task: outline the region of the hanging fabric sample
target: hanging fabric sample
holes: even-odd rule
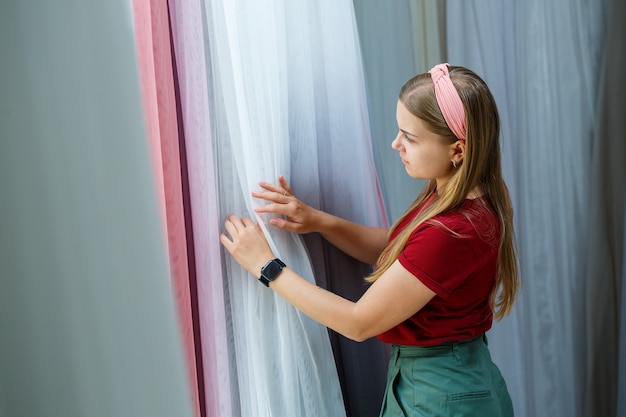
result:
[[[303,162],[297,167],[299,173],[309,173],[316,184],[320,177],[315,175],[325,162],[318,163],[319,147],[324,146],[317,136],[341,131],[343,115],[359,122],[362,136],[368,136],[360,62],[354,52],[358,45],[351,2],[312,4],[305,2],[274,2],[272,7],[249,1],[206,2],[206,26],[210,55],[213,137],[215,141],[220,205],[223,215],[234,212],[254,217],[253,206],[259,203],[250,198],[250,192],[258,188],[258,181],[276,181],[280,173],[292,179],[291,160]],[[232,376],[241,415],[259,415],[340,416],[345,414],[334,361],[326,329],[303,315],[250,277],[230,260],[226,261],[234,353],[231,360],[236,370]],[[257,218],[269,236],[275,253],[309,280],[313,280],[313,270],[301,237],[265,227],[267,218]],[[359,201],[375,221],[382,218],[374,170],[359,181],[372,191]],[[358,162],[372,150],[352,137],[353,131],[346,130],[333,145],[344,155],[347,148]],[[350,75],[361,76],[361,96],[343,86]],[[340,166],[344,173],[349,174],[348,160],[338,161],[339,156],[326,155],[329,166]],[[330,14],[338,14],[337,20],[353,24],[331,26],[325,19]],[[351,66],[333,65],[347,52]],[[338,113],[327,103],[338,100],[343,113]],[[296,57],[303,57],[305,65],[292,65]],[[350,30],[345,42],[338,42],[344,35],[341,30]],[[316,66],[320,61],[325,63],[327,72]],[[333,184],[324,184],[330,193]]]
[[[62,1],[0,2],[0,54],[3,58],[0,85],[0,301],[0,415],[67,417],[100,416],[193,417],[178,327],[143,121],[136,71],[131,4],[125,1]]]
[[[183,174],[181,169],[177,115],[171,52],[167,5],[159,0],[133,0],[133,12],[137,55],[143,106],[152,159],[152,163],[156,189],[160,204],[164,236],[168,252],[173,294],[177,308],[181,338],[184,344],[189,384],[192,395],[190,400],[193,405],[196,416],[200,417],[200,400],[198,390],[197,367],[192,306],[192,292],[195,296],[195,284],[190,281],[189,260],[193,261],[192,254],[188,252],[183,203]]]
[[[232,212],[252,214],[254,203],[249,193],[258,187],[258,180],[277,178],[281,172],[289,177],[288,84],[289,73],[286,58],[285,5],[278,1],[273,8],[250,1],[212,1],[206,3],[212,77],[215,143],[217,151],[220,205],[223,213]],[[326,329],[304,316],[282,299],[258,283],[229,259],[226,263],[234,348],[235,380],[241,415],[272,416],[288,415],[309,416],[344,415],[338,380]],[[299,236],[271,231],[270,241],[276,254],[289,262],[289,266],[311,280],[314,276],[303,245]],[[264,219],[259,219],[265,229]]]
[[[309,5],[299,8],[300,19],[289,19],[288,67],[296,76],[297,86],[289,91],[289,106],[291,161],[291,185],[298,198],[313,206],[356,223],[380,227],[387,227],[385,213],[374,162],[362,62],[353,8],[350,2],[323,3],[314,7]],[[349,416],[374,417],[378,415],[385,385],[388,356],[387,347],[375,338],[358,343],[331,331],[331,339],[347,412]],[[355,302],[367,288],[362,278],[371,272],[371,266],[363,264],[338,250],[315,234],[310,234],[303,237],[313,264],[317,284]],[[306,26],[301,23],[304,16],[323,16],[320,22],[311,18]],[[309,120],[309,124],[303,126],[302,120]]]
[[[231,374],[234,369],[229,358],[225,292],[219,238],[222,217],[218,211],[218,192],[215,174],[213,143],[209,110],[209,80],[207,64],[208,52],[205,48],[206,32],[202,29],[205,22],[204,5],[199,1],[183,1],[169,0],[169,5],[173,47],[175,60],[174,75],[180,100],[177,107],[183,128],[179,132],[183,165],[188,181],[188,204],[193,227],[188,232],[188,245],[193,248],[194,257],[190,267],[196,278],[197,304],[198,313],[197,324],[200,335],[200,345],[197,365],[202,373],[200,400],[207,416],[222,416],[227,417],[240,415],[237,411],[236,391],[231,395]]]
[[[589,244],[587,230],[590,193],[595,186],[589,182],[591,167],[590,150],[593,146],[594,116],[598,85],[604,28],[603,2],[561,0],[548,3],[536,0],[521,5],[513,2],[486,3],[474,1],[448,0],[448,62],[473,68],[490,86],[498,104],[502,122],[503,173],[510,189],[515,211],[523,290],[511,316],[496,324],[490,334],[490,347],[495,361],[500,365],[511,392],[517,415],[566,415],[576,417],[584,415],[585,381],[585,352],[589,343],[579,325],[585,322],[585,259]],[[605,337],[602,343],[611,343]]]

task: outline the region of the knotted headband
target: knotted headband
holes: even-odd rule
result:
[[[438,105],[447,124],[450,129],[458,139],[466,140],[466,128],[464,107],[460,97],[450,78],[448,68],[449,64],[445,63],[436,65],[429,71],[435,87],[435,93]]]

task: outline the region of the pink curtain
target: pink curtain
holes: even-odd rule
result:
[[[238,415],[236,398],[232,398],[230,356],[228,345],[225,293],[219,237],[221,222],[218,205],[218,192],[215,174],[211,117],[209,113],[209,89],[203,30],[204,8],[199,0],[170,0],[169,4],[173,46],[176,64],[175,71],[180,99],[180,112],[182,120],[189,189],[189,202],[194,227],[189,231],[195,254],[194,263],[197,279],[198,324],[201,337],[201,366],[204,376],[203,387],[204,401],[207,416],[225,416]]]
[[[169,28],[167,3],[162,0],[133,0],[133,6],[139,74],[145,120],[149,137],[153,169],[169,257],[173,292],[177,307],[181,334],[184,346],[191,399],[196,416],[200,416],[201,403],[199,397],[192,306],[192,291],[196,291],[190,284],[189,258],[183,201],[183,179],[181,175],[181,156],[179,146],[178,122]]]

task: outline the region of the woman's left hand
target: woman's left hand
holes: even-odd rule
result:
[[[224,224],[226,230],[230,237],[223,233],[220,236],[220,242],[240,265],[252,274],[258,278],[260,277],[260,270],[267,262],[275,257],[271,250],[267,241],[260,227],[248,218],[240,218],[235,215],[230,215]]]

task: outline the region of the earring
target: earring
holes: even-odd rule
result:
[[[454,168],[456,169],[457,167],[456,163],[453,159],[452,163]]]

